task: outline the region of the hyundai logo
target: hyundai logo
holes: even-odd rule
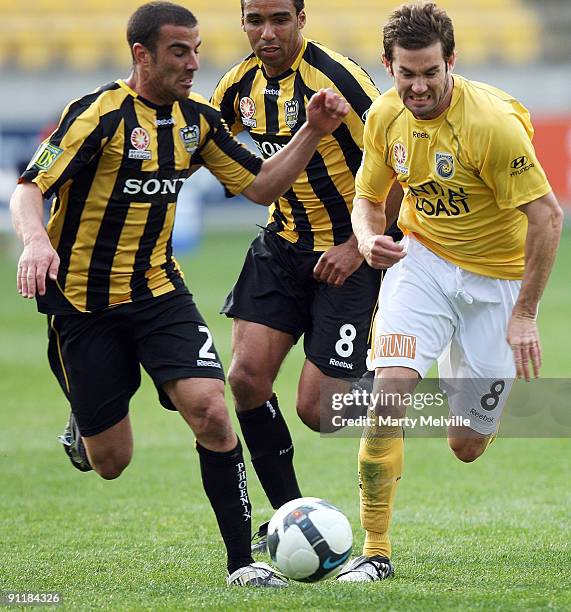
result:
[[[524,167],[528,162],[528,158],[525,156],[521,156],[514,159],[511,164],[511,168],[515,169],[519,169]]]

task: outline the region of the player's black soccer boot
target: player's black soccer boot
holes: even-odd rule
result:
[[[348,563],[335,578],[339,581],[350,582],[357,582],[380,581],[394,576],[394,568],[389,558],[382,556],[375,556],[369,557],[363,556],[359,556]]]
[[[90,471],[93,469],[89,462],[85,448],[76,422],[72,412],[65,429],[62,435],[57,436],[71,462],[74,467],[80,471],[85,472]]]
[[[265,522],[260,525],[258,529],[254,534],[252,538],[252,543],[251,550],[252,554],[258,554],[267,553],[267,538],[268,528],[269,522]]]

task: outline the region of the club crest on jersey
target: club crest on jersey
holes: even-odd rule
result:
[[[448,153],[442,153],[436,152],[435,157],[435,166],[436,172],[440,177],[444,179],[448,179],[452,178],[455,172],[455,168],[453,155]]]
[[[180,129],[179,132],[184,145],[186,151],[191,154],[195,152],[198,147],[200,140],[200,129],[198,125],[194,125],[190,126],[186,126]]]
[[[284,102],[285,122],[290,129],[294,128],[298,121],[299,109],[299,102],[293,99],[292,100],[288,100]]]
[[[151,151],[147,150],[150,144],[150,137],[148,133],[144,128],[137,127],[132,130],[130,138],[131,145],[135,148],[129,150],[128,155],[129,159],[146,160],[150,160],[152,157]]]
[[[239,106],[243,125],[255,128],[257,124],[257,120],[253,118],[256,111],[256,107],[254,101],[249,97],[245,96],[240,99]]]
[[[63,152],[64,150],[48,142],[40,145],[33,158],[28,168],[33,168],[39,171],[46,171],[51,167]]]
[[[393,156],[395,164],[395,168],[398,173],[403,174],[409,174],[409,167],[405,165],[407,160],[407,152],[405,146],[400,142],[396,142],[393,147]]]

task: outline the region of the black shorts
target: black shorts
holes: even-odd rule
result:
[[[292,335],[296,343],[304,333],[304,348],[307,358],[326,375],[338,378],[359,378],[366,369],[366,359],[370,326],[380,287],[381,272],[371,268],[365,263],[338,288],[317,282],[313,277],[313,270],[322,253],[302,250],[269,230],[263,230],[250,245],[240,276],[226,300],[221,312],[230,317],[258,323]]]
[[[210,333],[190,294],[178,291],[140,302],[121,305],[96,313],[48,316],[48,355],[51,367],[69,401],[82,435],[93,436],[116,424],[128,414],[129,401],[140,385],[140,364],[148,372],[158,390],[161,404],[171,410],[177,410],[161,388],[166,382],[184,378],[214,378],[224,380],[224,373]]]

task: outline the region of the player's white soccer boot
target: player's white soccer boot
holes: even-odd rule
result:
[[[374,557],[359,556],[348,563],[335,578],[339,581],[352,582],[364,582],[382,580],[392,577],[394,574],[394,568],[389,558],[382,556],[372,556]]]
[[[227,577],[227,584],[237,586],[268,587],[273,587],[280,588],[288,586],[287,579],[279,574],[267,564],[262,562],[254,562],[235,571]]]

